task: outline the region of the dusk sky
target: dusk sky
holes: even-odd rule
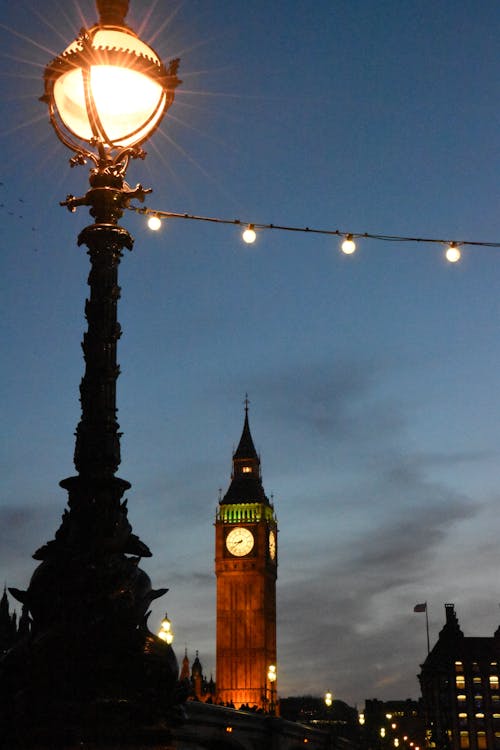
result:
[[[198,651],[207,677],[215,670],[214,522],[219,490],[229,486],[232,454],[243,427],[245,393],[249,394],[251,431],[261,458],[265,493],[273,494],[279,525],[278,618],[278,683],[280,696],[332,693],[360,707],[366,698],[395,699],[420,696],[416,675],[426,655],[425,615],[413,613],[414,604],[428,601],[432,645],[444,621],[444,602],[454,602],[464,634],[490,636],[500,623],[499,553],[500,453],[500,249],[464,247],[460,264],[445,263],[441,245],[360,240],[354,256],[340,254],[338,238],[268,230],[260,232],[254,246],[243,245],[237,227],[170,219],[157,234],[148,230],[143,217],[128,211],[121,222],[135,236],[135,249],[124,256],[121,269],[118,417],[123,434],[120,476],[130,481],[129,516],[134,530],[154,553],[141,563],[155,586],[171,589],[154,607],[149,623],[154,631],[166,609],[173,623],[177,656]],[[160,130],[146,146],[149,157],[130,166],[127,181],[155,189],[146,205],[160,210],[303,227],[473,241],[500,242],[498,173],[500,76],[499,49],[500,4],[494,0],[268,0],[132,0],[127,22],[167,60],[180,55],[182,85]],[[1,124],[0,221],[2,477],[0,499],[0,574],[7,585],[25,589],[36,566],[31,553],[55,535],[67,498],[57,482],[73,473],[74,432],[78,419],[88,258],[75,237],[91,221],[85,208],[72,215],[58,204],[68,193],[85,194],[89,167],[69,168],[70,153],[57,140],[41,102],[43,67],[97,17],[92,0],[0,3]]]

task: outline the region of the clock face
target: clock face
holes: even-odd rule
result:
[[[242,527],[237,527],[230,531],[226,538],[226,546],[229,552],[233,555],[240,557],[247,555],[254,548],[254,538],[252,533],[249,529]]]
[[[276,556],[276,536],[274,530],[269,531],[269,554],[271,559],[274,560]]]

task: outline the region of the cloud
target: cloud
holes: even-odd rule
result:
[[[9,559],[11,555],[15,557],[25,554],[23,550],[33,544],[41,546],[40,534],[43,535],[47,516],[47,507],[32,505],[17,506],[7,505],[0,507],[0,547],[2,558]]]

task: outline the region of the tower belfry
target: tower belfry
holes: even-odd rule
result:
[[[277,521],[273,506],[266,495],[262,483],[260,459],[254,445],[249,425],[248,402],[246,397],[244,423],[240,441],[233,455],[231,480],[227,491],[219,501],[215,525],[215,569],[217,580],[217,622],[216,679],[218,699],[225,703],[233,703],[237,708],[244,704],[268,710],[270,703],[270,687],[267,677],[270,665],[276,665],[276,589],[277,567]]]

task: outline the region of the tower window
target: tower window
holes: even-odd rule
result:
[[[242,469],[242,473],[252,473],[252,467],[248,466],[243,466]]]

